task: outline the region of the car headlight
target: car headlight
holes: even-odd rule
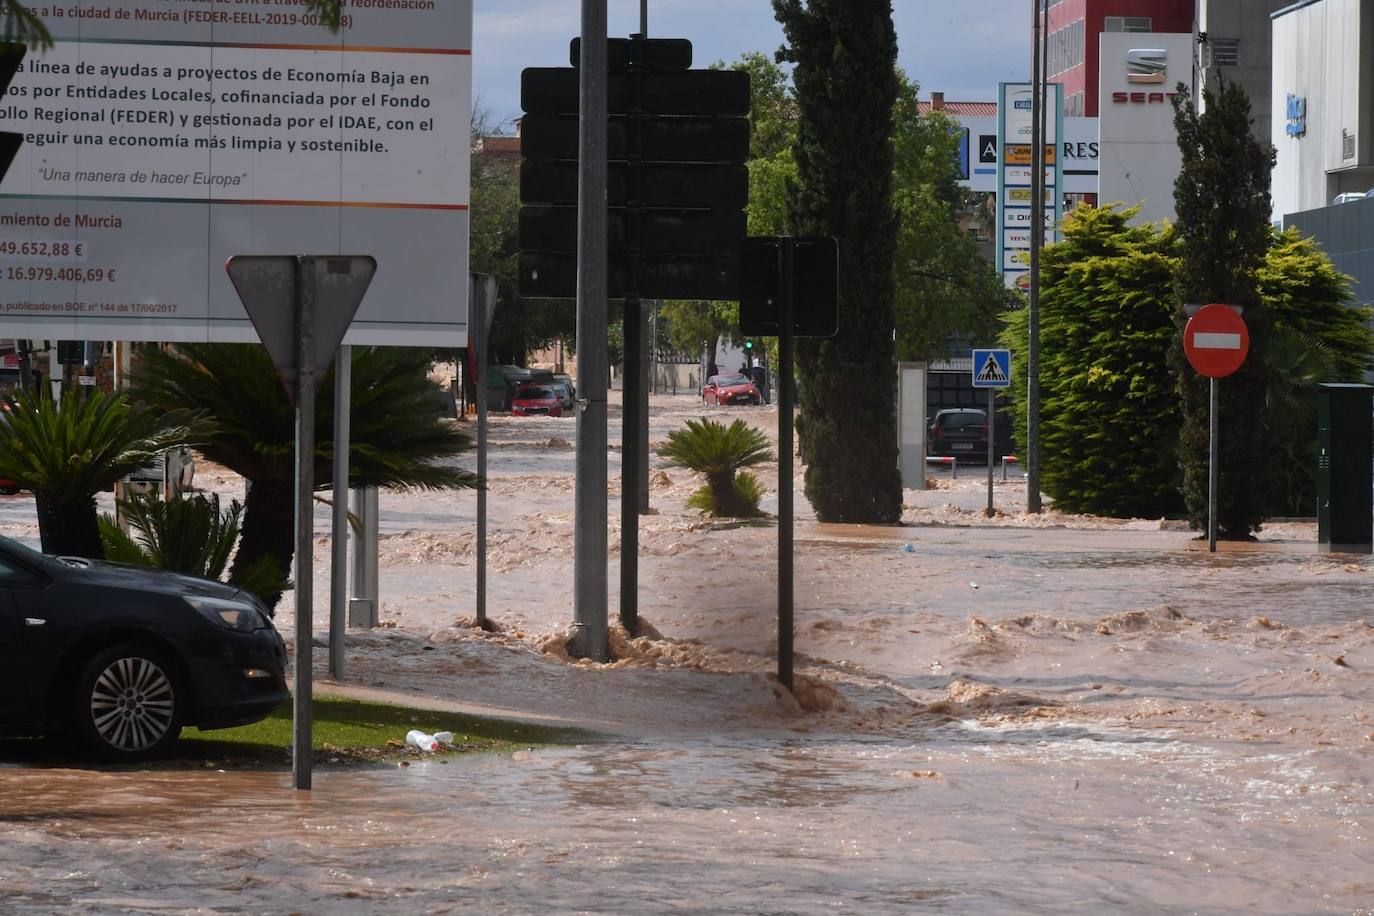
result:
[[[193,596],[186,596],[184,600],[210,622],[223,628],[240,632],[251,632],[269,627],[268,623],[260,611],[251,604],[241,601]]]

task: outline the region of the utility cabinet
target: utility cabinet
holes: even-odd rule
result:
[[[1374,542],[1374,419],[1371,410],[1374,405],[1374,385],[1334,384],[1318,385],[1318,538],[1320,552],[1371,553]]]

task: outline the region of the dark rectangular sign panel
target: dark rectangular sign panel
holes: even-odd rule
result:
[[[647,117],[642,119],[639,158],[650,161],[703,162],[744,162],[748,158],[750,137],[748,120],[744,118],[678,117]],[[549,115],[526,115],[521,124],[521,153],[524,158],[577,160],[579,148],[579,118],[575,116]],[[628,160],[630,152],[628,140],[629,126],[625,117],[610,117],[607,134],[609,160]]]
[[[795,337],[832,337],[838,331],[838,247],[835,238],[791,238],[794,247],[793,268],[793,324]],[[780,327],[780,281],[779,246],[782,240],[775,238],[747,238],[741,248],[740,309],[740,329],[744,336],[778,336]]]
[[[666,299],[733,300],[739,296],[739,260],[733,256],[715,258],[705,257],[689,258],[674,256],[647,256],[642,259],[639,295],[645,298]],[[527,298],[574,298],[576,294],[577,263],[575,255],[531,252],[519,254],[518,292]],[[626,286],[623,262],[618,258],[612,258],[609,265],[608,294],[610,298],[623,298]]]
[[[608,215],[607,230],[608,250],[613,254],[627,250],[630,223],[637,218],[639,225],[639,250],[652,254],[735,254],[747,232],[745,213],[739,210],[665,210],[647,209],[636,211],[612,209]],[[535,251],[575,253],[578,217],[576,207],[523,206],[519,215],[519,238],[522,251]]]
[[[608,115],[623,115],[629,112],[638,91],[636,110],[655,115],[711,115],[746,116],[750,108],[750,79],[747,73],[730,70],[686,70],[674,72],[652,72],[635,75],[611,73],[607,85]],[[521,74],[521,107],[528,114],[576,114],[580,109],[580,71],[567,68],[526,68]]]
[[[748,170],[744,165],[711,163],[666,163],[644,162],[639,167],[639,191],[636,202],[643,207],[703,207],[741,209],[747,207],[749,197]],[[526,160],[521,163],[520,200],[526,204],[576,205],[579,174],[578,162],[574,160]],[[619,161],[610,165],[608,176],[608,204],[613,207],[626,206],[629,201],[628,187],[631,166]]]
[[[637,39],[639,59],[634,62],[639,66],[657,70],[685,70],[691,67],[693,56],[692,41],[685,39],[648,38]],[[608,69],[613,72],[623,70],[629,66],[632,48],[637,40],[628,38],[607,38],[607,55]],[[580,38],[573,38],[570,43],[570,62],[573,67],[580,67]]]

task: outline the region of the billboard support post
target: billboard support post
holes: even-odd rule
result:
[[[333,456],[330,622],[329,641],[330,674],[335,681],[342,681],[344,677],[348,591],[347,559],[348,553],[348,507],[350,455],[351,367],[351,346],[339,346],[335,359],[335,374]]]
[[[294,590],[295,622],[295,678],[293,696],[293,784],[297,790],[310,790],[312,774],[312,661],[313,651],[312,612],[314,455],[315,451],[314,260],[299,256],[296,260],[295,311],[297,335],[296,398],[296,513],[296,578]]]

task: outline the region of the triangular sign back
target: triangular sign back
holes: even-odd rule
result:
[[[314,283],[314,384],[318,384],[328,368],[356,313],[376,271],[376,260],[370,256],[322,256],[239,256],[230,258],[226,265],[227,272],[261,340],[267,349],[294,404],[297,395],[298,353],[297,311],[300,283]]]

